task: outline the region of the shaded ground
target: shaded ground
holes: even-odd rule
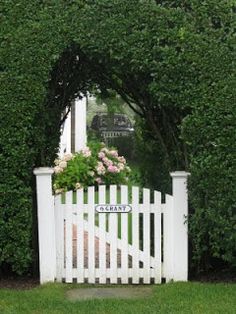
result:
[[[4,288],[18,290],[27,290],[39,286],[39,281],[37,278],[33,278],[25,276],[25,277],[12,276],[12,275],[9,276],[8,277],[6,273],[5,276],[1,275],[0,280],[0,289]],[[236,273],[231,271],[219,271],[215,272],[211,271],[213,272],[204,273],[193,276],[193,274],[190,278],[191,281],[197,281],[200,283],[214,283],[212,284],[219,283],[225,284],[230,283],[236,283]]]
[[[217,271],[212,271],[206,272],[199,274],[193,274],[190,276],[190,280],[195,281],[203,282],[216,283],[236,283],[236,272],[227,270],[219,270]]]
[[[0,278],[0,289],[3,288],[21,290],[25,290],[33,288],[39,286],[39,280],[34,278],[24,277],[10,277],[8,278]]]

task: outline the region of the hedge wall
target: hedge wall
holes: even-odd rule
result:
[[[0,154],[0,265],[2,269],[7,265],[15,272],[20,273],[28,271],[34,257],[32,242],[32,223],[34,199],[34,182],[32,174],[33,167],[51,165],[57,151],[60,133],[61,113],[73,98],[94,87],[114,89],[132,103],[136,103],[146,114],[168,105],[181,111],[186,108],[191,109],[192,114],[184,121],[184,137],[190,148],[190,168],[192,172],[191,195],[196,214],[193,218],[192,231],[196,240],[194,246],[196,259],[205,252],[234,263],[232,256],[235,237],[231,231],[235,226],[235,168],[235,110],[234,106],[235,96],[234,67],[235,44],[232,31],[235,20],[231,4],[224,1],[211,1],[200,7],[196,1],[192,1],[190,6],[172,5],[172,1],[161,1],[159,5],[154,1],[115,0],[85,1],[81,0],[67,1],[62,0],[44,1],[9,0],[1,3],[0,64],[1,103]],[[222,64],[216,78],[213,70],[216,64]],[[231,241],[223,241],[222,228]],[[215,146],[210,142],[217,138]],[[232,77],[230,88],[226,89],[230,81]],[[198,133],[201,127],[206,131]],[[204,223],[204,229],[197,228]],[[219,49],[221,58],[216,56]],[[219,217],[216,228],[215,218]],[[219,97],[213,97],[216,91]],[[227,116],[221,115],[226,110]]]

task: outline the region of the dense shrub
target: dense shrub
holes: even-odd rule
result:
[[[191,162],[190,167],[191,175],[189,188],[190,192],[191,207],[195,209],[189,218],[190,234],[193,247],[195,264],[201,269],[214,267],[222,261],[235,268],[236,266],[236,175],[236,108],[234,100],[236,95],[234,86],[231,90],[229,81],[228,86],[226,90],[225,99],[218,103],[209,104],[197,109],[194,114],[186,119],[184,126],[184,135],[191,151]]]
[[[134,147],[134,137],[132,133],[131,135],[122,137],[111,138],[107,139],[108,144],[109,146],[113,146],[117,148],[120,155],[124,155],[128,160],[132,162],[135,160]]]
[[[119,156],[117,150],[113,149],[109,149],[102,144],[94,142],[89,145],[89,147],[85,147],[82,151],[74,154],[67,154],[61,159],[56,159],[54,168],[55,172],[54,183],[53,187],[56,194],[71,190],[76,190],[82,188],[87,188],[88,186],[104,184],[106,185],[115,184],[127,184],[131,170],[126,163],[126,159],[122,156]]]
[[[135,126],[135,153],[136,159],[135,159],[140,171],[140,175],[141,183],[143,187],[148,187],[162,192],[163,193],[171,193],[171,179],[169,173],[170,169],[165,159],[165,155],[160,144],[157,139],[153,135],[153,133],[149,130],[147,125],[144,120],[137,118]],[[173,169],[176,170],[176,168]]]
[[[192,173],[191,196],[195,213],[191,219],[193,223],[191,228],[195,258],[201,260],[203,254],[217,257],[234,265],[235,217],[235,144],[235,47],[235,10],[233,2],[212,0],[202,3],[195,0],[190,1],[186,4],[179,1],[157,1],[129,0],[69,1],[59,0],[49,2],[20,0],[1,2],[0,65],[1,104],[0,155],[0,268],[5,263],[19,273],[27,270],[32,258],[32,205],[35,192],[32,171],[35,166],[52,166],[57,152],[61,126],[61,115],[75,97],[81,96],[87,91],[113,89],[147,122],[147,126],[154,136],[155,142],[151,143],[154,154],[159,144],[164,153],[167,164],[172,165],[171,158],[173,151],[178,165],[189,166]],[[179,138],[181,121],[188,115],[183,130],[184,142]],[[159,161],[150,160],[154,166]],[[187,155],[186,143],[190,151]]]

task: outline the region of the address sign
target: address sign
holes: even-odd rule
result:
[[[118,204],[116,205],[110,205],[104,204],[106,205],[97,205],[95,206],[95,210],[99,213],[128,213],[132,211],[132,207],[129,205]]]

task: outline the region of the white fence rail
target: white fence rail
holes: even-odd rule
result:
[[[187,192],[186,183],[188,174],[184,172],[175,172],[171,174],[173,179],[173,196],[166,195],[165,204],[161,203],[161,192],[154,191],[153,197],[148,189],[141,191],[138,187],[134,187],[129,191],[127,186],[118,187],[113,185],[109,187],[99,186],[98,191],[93,187],[89,187],[87,191],[79,190],[75,193],[71,191],[66,193],[64,197],[52,195],[51,184],[52,169],[47,168],[39,168],[34,170],[37,180],[38,214],[39,227],[40,283],[57,280],[58,281],[85,283],[83,282],[106,284],[104,283],[139,284],[160,283],[163,277],[166,281],[175,280],[187,281],[188,271],[188,249],[187,226],[185,222],[187,211]],[[98,204],[102,205],[113,206],[109,212],[97,212],[95,208]],[[115,212],[115,205],[127,205],[131,211],[119,213]]]

